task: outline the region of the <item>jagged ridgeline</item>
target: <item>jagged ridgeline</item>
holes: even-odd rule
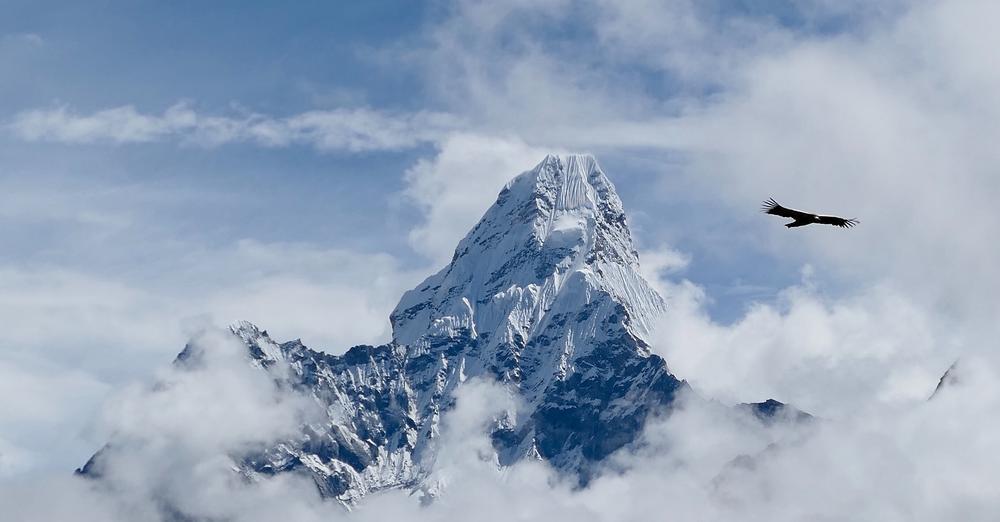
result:
[[[236,456],[238,466],[248,478],[284,473],[309,473],[324,495],[350,503],[371,492],[389,488],[418,486],[433,467],[440,424],[454,404],[455,391],[466,379],[481,376],[506,384],[526,407],[499,420],[491,434],[501,465],[524,459],[542,459],[585,482],[608,455],[635,441],[651,413],[668,412],[679,391],[688,385],[671,374],[664,360],[649,350],[650,327],[666,309],[664,301],[642,277],[623,207],[614,187],[591,155],[547,156],[540,164],[510,181],[480,221],[459,244],[449,265],[404,294],[391,316],[393,342],[380,346],[355,346],[339,357],[312,350],[298,341],[278,343],[254,325],[238,322],[231,330],[246,344],[251,362],[266,372],[280,360],[292,368],[292,385],[313,397],[329,415],[325,422],[302,427],[301,435],[260,453]],[[100,453],[82,471],[99,474]]]

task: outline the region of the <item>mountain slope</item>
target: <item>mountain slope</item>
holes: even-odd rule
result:
[[[230,328],[248,348],[252,362],[281,382],[312,397],[327,414],[322,421],[303,426],[301,435],[254,454],[234,456],[239,470],[249,478],[294,471],[311,475],[322,493],[348,503],[381,489],[418,486],[433,469],[441,420],[454,404],[455,390],[468,378],[481,377],[503,383],[524,407],[498,419],[491,437],[502,465],[526,458],[541,458],[585,483],[606,456],[636,440],[650,414],[668,411],[678,393],[688,385],[671,375],[663,359],[649,351],[649,331],[666,308],[663,300],[642,277],[623,207],[614,187],[591,156],[547,156],[540,164],[510,181],[480,221],[459,244],[449,265],[404,295],[390,317],[394,337],[388,345],[353,347],[340,357],[311,350],[298,341],[278,343],[251,323],[237,323]],[[99,453],[84,469],[84,473],[99,474]],[[177,358],[181,365],[198,356],[187,348]]]
[[[304,469],[312,472],[324,493],[349,501],[377,489],[416,484],[432,466],[440,419],[452,405],[454,389],[469,377],[484,376],[509,385],[526,407],[520,418],[512,412],[499,423],[492,437],[502,462],[509,463],[525,457],[544,458],[560,469],[588,476],[594,463],[634,439],[651,411],[668,406],[683,383],[669,373],[663,360],[648,350],[648,332],[656,317],[666,309],[663,300],[641,276],[622,204],[610,182],[591,156],[547,157],[535,168],[513,179],[500,193],[496,202],[458,246],[449,265],[404,295],[390,316],[394,342],[382,347],[355,347],[339,358],[314,352],[295,342],[278,345],[251,325],[243,324],[234,329],[262,362],[279,358],[289,361],[300,386],[338,412],[321,431],[311,429],[303,438],[244,461],[248,474]]]

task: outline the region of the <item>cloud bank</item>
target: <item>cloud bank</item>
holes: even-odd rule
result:
[[[78,520],[158,520],[178,514],[204,519],[263,520],[289,516],[299,520],[452,520],[473,514],[481,520],[627,521],[648,519],[651,513],[683,519],[714,520],[990,520],[1000,507],[995,483],[998,458],[994,446],[1000,425],[985,421],[1000,404],[996,373],[972,364],[959,383],[946,389],[933,400],[905,407],[860,411],[850,419],[799,424],[780,422],[768,425],[715,403],[684,397],[674,415],[648,424],[639,451],[613,455],[607,471],[583,490],[572,487],[541,462],[527,462],[499,470],[484,428],[505,410],[516,408],[503,388],[479,380],[461,386],[455,408],[446,418],[433,483],[440,488],[438,499],[426,505],[404,490],[368,496],[350,512],[337,503],[320,500],[312,483],[292,475],[247,482],[234,473],[227,455],[278,439],[309,418],[310,399],[276,388],[263,372],[248,365],[237,342],[218,334],[205,334],[195,341],[207,358],[202,366],[188,373],[171,370],[161,374],[159,386],[125,389],[110,404],[103,423],[127,444],[102,466],[106,477],[100,482],[63,475],[45,484],[24,481],[0,492],[0,503],[18,520],[50,520],[71,515]],[[58,488],[59,502],[51,502],[49,488]]]

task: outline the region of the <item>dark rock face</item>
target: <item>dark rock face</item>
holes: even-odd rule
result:
[[[780,420],[787,420],[797,422],[804,422],[812,420],[813,416],[773,399],[769,399],[759,403],[748,403],[740,404],[737,408],[749,411],[753,416],[766,425],[771,424]]]
[[[437,343],[432,350],[415,356],[393,345],[355,347],[340,357],[313,351],[297,342],[281,343],[260,351],[250,348],[274,342],[246,323],[234,330],[247,341],[248,353],[275,353],[275,346],[293,370],[286,383],[318,400],[326,409],[345,413],[320,427],[304,426],[301,438],[285,442],[260,454],[241,456],[240,466],[248,476],[292,472],[309,473],[323,495],[350,502],[368,493],[386,488],[418,486],[433,464],[434,446],[441,418],[454,404],[453,390],[464,360],[478,352],[478,341],[462,337]],[[649,414],[668,411],[675,395],[687,385],[670,374],[660,356],[640,354],[635,340],[626,336],[605,342],[591,354],[576,360],[578,370],[546,387],[530,414],[519,423],[498,422],[491,436],[502,464],[511,464],[522,458],[542,458],[585,483],[607,455],[637,440]],[[511,387],[517,385],[508,366],[486,368],[487,377],[499,380],[506,376]],[[255,358],[263,368],[277,362],[262,355]]]
[[[602,460],[613,452],[634,441],[643,427],[647,416],[654,410],[667,410],[679,389],[688,386],[667,372],[663,360],[655,355],[639,360],[623,361],[609,353],[607,359],[580,360],[584,364],[591,364],[588,371],[575,373],[567,379],[554,384],[543,402],[530,418],[535,424],[534,434],[539,456],[561,467],[579,467],[581,472],[589,472],[593,464]],[[617,362],[624,362],[623,372],[610,369]]]

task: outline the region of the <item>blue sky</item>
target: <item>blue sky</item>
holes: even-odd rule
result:
[[[642,255],[671,302],[733,342],[701,347],[725,359],[764,309],[780,319],[763,353],[790,372],[805,366],[781,335],[804,303],[827,315],[920,323],[935,346],[907,352],[902,337],[879,340],[892,347],[882,359],[865,350],[816,358],[841,369],[831,390],[856,389],[849,368],[879,358],[885,397],[914,397],[961,350],[992,334],[995,246],[981,239],[997,220],[987,208],[998,189],[990,168],[996,154],[980,137],[998,133],[985,115],[1000,114],[985,29],[955,30],[983,17],[962,2],[936,7],[923,2],[547,1],[539,2],[210,2],[5,2],[0,27],[0,277],[0,309],[9,321],[0,351],[0,390],[38,401],[0,418],[0,476],[77,466],[104,436],[93,419],[105,398],[130,382],[145,382],[202,326],[248,318],[276,334],[335,352],[388,339],[387,316],[401,292],[436,270],[507,179],[554,151],[593,152],[620,192]],[[787,204],[861,218],[858,230],[788,230],[757,212],[761,200],[772,196]],[[724,394],[742,385],[694,358],[670,352],[695,382]],[[752,383],[756,392],[825,404],[824,399],[800,395],[807,373]],[[942,198],[978,209],[969,226],[954,216],[931,216]],[[904,319],[877,315],[896,299],[915,315]],[[897,354],[910,365],[896,375]]]
[[[277,118],[312,110],[364,107],[385,111],[450,110],[452,103],[440,99],[409,49],[427,45],[427,30],[449,12],[447,4],[374,2],[356,6],[321,2],[301,4],[293,10],[235,2],[210,5],[108,4],[102,8],[28,2],[18,5],[4,28],[9,66],[19,74],[6,75],[2,85],[3,111],[9,119],[27,109],[64,107],[81,114],[127,105],[142,113],[160,113],[180,101],[209,114],[263,113]],[[417,159],[435,154],[432,142],[399,150],[362,152],[316,151],[307,146],[265,148],[239,143],[210,148],[173,142],[85,146],[7,141],[8,180],[44,191],[57,187],[85,191],[127,187],[156,195],[157,202],[136,212],[169,237],[210,244],[248,238],[392,252],[405,263],[413,263],[405,244],[406,223],[419,217],[398,195],[405,188],[403,174]],[[653,237],[662,229],[656,222],[666,216],[661,193],[646,197],[648,190],[675,161],[650,153],[608,151],[599,158],[615,179],[638,224]],[[116,240],[106,248],[46,248],[38,246],[39,236],[62,242],[64,229],[37,222],[27,228],[19,224],[10,232],[31,245],[16,256],[27,262],[62,262],[60,255],[115,271],[146,262],[143,249],[125,253]],[[653,99],[668,100],[673,90],[670,72],[654,72],[627,64],[609,64],[608,71],[626,76]],[[591,46],[590,31],[567,21],[540,44],[560,48],[560,54]],[[759,277],[764,285],[790,280],[755,270],[732,278]],[[724,301],[719,310],[726,315],[741,304]],[[720,275],[705,271],[704,278],[715,279]],[[285,211],[261,209],[274,204]],[[483,188],[494,193],[500,185]],[[157,233],[146,227],[141,235]],[[558,142],[540,146],[561,147]]]

